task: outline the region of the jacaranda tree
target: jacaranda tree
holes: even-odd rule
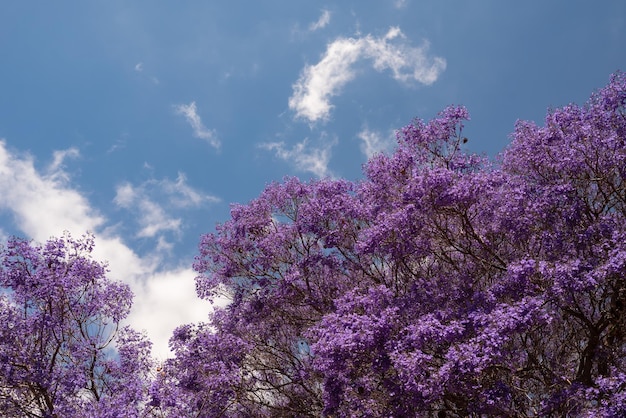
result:
[[[133,297],[128,286],[108,279],[105,265],[92,259],[93,236],[86,236],[77,240],[66,234],[63,238],[51,239],[43,245],[36,245],[24,240],[12,238],[0,251],[0,415],[4,417],[138,417],[145,405],[151,368],[150,343],[139,333],[127,327],[120,328],[120,322],[127,316]]]
[[[180,326],[169,341],[175,356],[155,369],[149,355],[150,344],[140,333],[119,326],[132,305],[129,287],[106,278],[106,266],[90,258],[93,237],[52,239],[42,246],[12,238],[0,252],[0,412],[5,416],[48,417],[320,417],[626,417],[626,75],[618,73],[583,106],[570,105],[549,112],[543,126],[519,121],[509,147],[494,161],[466,152],[463,124],[470,118],[464,107],[449,107],[428,123],[418,120],[397,132],[398,146],[391,155],[376,155],[364,166],[365,178],[358,182],[329,179],[304,182],[292,177],[271,185],[252,203],[232,206],[231,219],[201,238],[196,263],[198,297],[211,301],[224,296],[230,303],[214,310],[207,323]]]
[[[226,295],[231,303],[215,311],[207,324],[180,326],[170,341],[176,356],[165,364],[152,388],[152,405],[167,416],[289,417],[298,416],[358,417],[575,416],[625,416],[626,404],[626,77],[619,72],[583,106],[571,105],[548,112],[543,128],[527,121],[517,123],[510,147],[493,163],[464,151],[463,123],[470,118],[463,107],[450,107],[428,123],[417,120],[398,132],[398,147],[392,155],[377,155],[365,165],[365,179],[357,183],[328,179],[304,183],[294,178],[270,186],[251,204],[233,206],[230,220],[202,238],[196,263],[198,296],[210,300]]]

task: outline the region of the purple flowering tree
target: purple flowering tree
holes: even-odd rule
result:
[[[207,324],[181,326],[170,340],[176,356],[167,362],[152,387],[152,406],[167,416],[321,416],[338,417],[625,416],[626,404],[626,76],[618,73],[583,106],[571,105],[548,112],[544,127],[525,122],[517,123],[511,144],[495,163],[465,152],[462,128],[469,115],[463,107],[449,107],[428,123],[418,120],[398,132],[398,146],[393,154],[374,156],[365,167],[366,178],[358,183],[336,180],[302,182],[293,178],[269,186],[254,202],[233,206],[230,220],[202,238],[196,263],[198,296],[208,300],[225,295],[231,303],[215,311]]]
[[[106,278],[106,265],[92,259],[90,255],[94,244],[93,236],[85,236],[77,240],[66,234],[63,238],[51,239],[41,246],[14,237],[0,250],[0,410],[3,416],[28,417],[103,417],[138,416],[145,403],[151,365],[150,344],[143,335],[127,327],[120,327],[120,323],[128,314],[132,301],[132,295],[129,286]]]

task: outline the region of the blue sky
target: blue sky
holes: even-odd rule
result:
[[[211,232],[217,223],[228,220],[230,203],[244,203],[256,197],[268,183],[289,176],[361,178],[361,167],[371,153],[392,149],[394,131],[417,117],[428,120],[449,103],[467,105],[473,120],[465,127],[470,151],[494,156],[506,146],[516,119],[542,121],[547,108],[584,102],[592,91],[605,85],[612,71],[626,70],[626,3],[622,1],[416,1],[276,1],[182,2],[109,0],[84,2],[3,2],[0,14],[0,237],[19,235],[42,241],[68,230],[77,237],[88,230],[96,234],[97,257],[110,261],[111,276],[130,283],[137,296],[130,321],[153,338],[157,355],[166,356],[167,338],[176,324],[205,319],[210,306],[195,299],[191,266],[200,234]]]

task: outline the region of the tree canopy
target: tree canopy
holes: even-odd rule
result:
[[[397,132],[398,147],[390,155],[376,154],[364,167],[364,179],[357,181],[326,179],[304,182],[292,177],[270,185],[250,204],[232,206],[231,219],[201,238],[195,263],[197,295],[208,301],[227,296],[229,304],[215,309],[206,323],[183,325],[176,330],[170,342],[174,355],[151,377],[146,340],[127,328],[122,334],[118,357],[105,359],[106,349],[131,304],[127,287],[104,280],[104,266],[74,253],[93,244],[89,241],[53,240],[41,248],[15,239],[3,250],[0,331],[0,408],[43,417],[48,411],[71,416],[73,405],[132,405],[137,415],[177,417],[310,417],[625,416],[626,408],[626,75],[616,72],[607,86],[593,94],[585,106],[571,105],[549,111],[542,127],[524,120],[517,123],[508,148],[494,161],[468,152],[462,126],[470,117],[465,107],[450,107],[428,122],[417,120]]]
[[[106,265],[92,259],[90,255],[94,244],[93,236],[85,236],[78,240],[68,235],[39,245],[15,238],[10,239],[0,253],[0,412],[6,417],[109,417],[134,416],[128,412],[134,409],[138,412],[147,392],[151,365],[150,344],[143,335],[128,327],[120,327],[120,323],[128,314],[133,301],[129,286],[106,278]],[[113,345],[114,341],[117,345],[114,355]]]

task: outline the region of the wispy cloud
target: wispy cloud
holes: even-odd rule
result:
[[[431,57],[427,54],[429,46],[427,40],[419,47],[412,47],[399,28],[393,27],[382,37],[376,38],[371,35],[355,38],[339,38],[329,44],[320,62],[314,65],[307,65],[302,71],[298,80],[293,86],[293,93],[289,100],[289,108],[295,112],[295,116],[313,122],[328,119],[333,106],[329,99],[339,94],[343,86],[355,78],[354,65],[361,59],[371,60],[373,68],[378,71],[391,70],[393,78],[404,83],[416,82],[427,85],[434,83],[446,66],[446,60],[440,57]]]
[[[130,138],[130,134],[126,133],[128,132],[123,132],[120,136],[120,137],[116,139],[106,152],[107,154],[111,154],[117,151],[126,147],[128,138]]]
[[[131,210],[137,214],[136,218],[140,226],[137,236],[143,238],[150,238],[154,237],[158,234],[168,231],[179,234],[182,222],[180,218],[173,217],[166,213],[163,207],[151,199],[142,188],[137,188],[128,183],[123,183],[116,188],[116,196],[114,201],[119,207]]]
[[[140,74],[142,78],[150,80],[153,84],[157,85],[161,83],[160,82],[159,80],[156,76],[152,75],[149,75],[144,73],[144,66],[143,62],[138,62],[134,67],[134,71]]]
[[[323,9],[321,15],[317,21],[310,24],[309,26],[309,30],[311,31],[315,31],[323,28],[329,24],[331,18],[331,14],[329,10]]]
[[[173,213],[185,208],[199,207],[204,204],[219,202],[218,198],[201,192],[188,185],[184,173],[179,173],[177,179],[173,181],[166,178],[159,180],[152,179],[135,186],[128,182],[124,182],[116,187],[116,194],[114,201],[118,207],[128,210],[137,215],[136,219],[139,225],[139,229],[136,235],[141,238],[158,238],[162,248],[167,248],[162,234],[169,232],[179,236],[182,232],[183,224],[181,217],[175,216]]]
[[[383,135],[379,132],[370,130],[366,127],[356,135],[362,142],[360,148],[368,159],[380,152],[390,151],[394,144],[393,137]]]
[[[191,207],[198,207],[206,203],[216,203],[221,200],[217,197],[203,193],[193,188],[187,184],[187,179],[184,173],[179,172],[176,181],[162,180],[157,184],[170,196],[170,200],[175,206],[184,208]]]
[[[332,176],[332,174],[328,167],[331,155],[331,150],[337,141],[327,141],[318,146],[311,146],[308,139],[305,139],[301,142],[296,144],[290,148],[283,142],[274,142],[261,144],[260,147],[274,152],[277,157],[291,164],[300,171],[309,172],[320,178]]]
[[[169,355],[168,340],[174,328],[180,324],[206,320],[211,307],[195,295],[194,271],[186,266],[164,267],[152,257],[141,257],[125,244],[121,236],[117,235],[114,228],[107,227],[108,220],[76,189],[71,187],[69,177],[60,163],[67,156],[71,156],[74,152],[56,154],[51,165],[43,173],[36,169],[32,157],[19,155],[8,150],[4,141],[0,140],[0,210],[9,212],[15,221],[15,227],[26,237],[42,242],[53,236],[62,236],[64,230],[75,236],[80,236],[88,230],[96,234],[95,258],[109,263],[110,277],[128,283],[135,294],[134,305],[128,322],[139,330],[144,329],[154,343],[153,352],[161,358]]]
[[[58,150],[53,152],[53,160],[47,169],[48,174],[55,180],[68,180],[69,178],[67,174],[64,170],[64,162],[69,158],[77,158],[81,155],[77,148],[72,147],[65,150]]]
[[[211,130],[206,128],[197,112],[196,102],[192,102],[187,105],[183,104],[174,106],[176,113],[184,116],[187,121],[191,126],[195,137],[205,140],[212,146],[217,149],[219,149],[221,144],[219,140],[216,136],[215,130]]]

